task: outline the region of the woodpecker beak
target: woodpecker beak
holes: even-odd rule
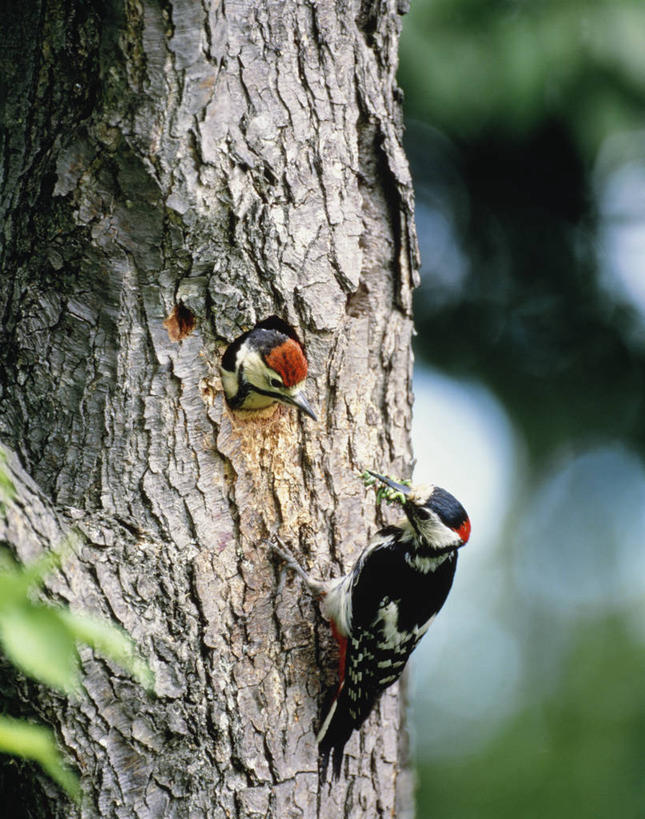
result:
[[[381,475],[371,470],[367,470],[372,476],[396,491],[399,492],[405,496],[409,495],[411,491],[411,487],[405,484],[398,483],[386,476]]]
[[[317,421],[317,417],[303,392],[300,392],[293,396],[290,396],[288,400],[300,410],[310,417],[315,421]],[[284,400],[284,396],[280,397]]]

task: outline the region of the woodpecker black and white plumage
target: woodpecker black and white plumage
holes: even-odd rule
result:
[[[344,746],[353,732],[365,721],[382,692],[400,678],[410,655],[444,604],[452,584],[456,568],[457,552],[469,539],[471,526],[467,513],[453,495],[438,487],[412,488],[370,471],[371,475],[404,496],[403,510],[406,516],[399,524],[381,529],[359,557],[347,575],[331,581],[315,581],[304,571],[282,542],[272,547],[302,578],[314,596],[319,597],[322,615],[330,621],[333,634],[339,645],[339,684],[328,711],[323,717],[318,739],[323,778],[331,756],[335,776],[339,777]]]
[[[276,316],[271,316],[240,336],[231,343],[223,355],[220,367],[223,387],[229,407],[236,410],[257,410],[268,406],[277,401],[297,408],[315,420],[316,416],[303,391],[308,365],[303,346],[294,330],[285,322]]]

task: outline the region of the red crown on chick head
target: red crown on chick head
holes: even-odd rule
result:
[[[285,386],[291,387],[305,380],[308,368],[307,361],[299,343],[292,338],[288,338],[280,345],[272,349],[265,357],[265,363],[282,377]]]

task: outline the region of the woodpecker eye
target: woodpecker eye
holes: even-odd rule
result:
[[[270,380],[270,384],[272,387],[279,388],[283,386],[282,382],[278,379],[277,378],[273,378],[271,379]]]
[[[419,507],[416,511],[416,514],[419,519],[426,520],[430,518],[432,513],[428,510],[423,507]]]

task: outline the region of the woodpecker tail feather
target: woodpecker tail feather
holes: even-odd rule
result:
[[[341,688],[335,695],[332,700],[321,728],[318,734],[317,739],[319,745],[320,763],[320,778],[325,781],[329,762],[331,760],[334,779],[338,779],[340,775],[344,748],[354,729],[353,722],[346,708]]]

